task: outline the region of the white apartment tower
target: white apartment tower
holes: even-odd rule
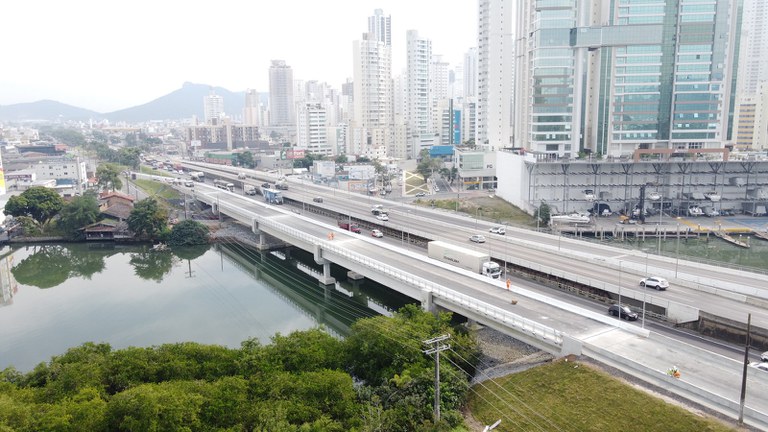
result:
[[[740,56],[741,62],[739,66],[739,93],[753,98],[757,93],[760,82],[768,81],[768,23],[768,0],[744,0],[744,10],[741,43],[742,56]]]
[[[477,64],[477,124],[475,142],[481,148],[492,150],[511,145],[513,136],[513,112],[512,112],[515,76],[514,69],[514,49],[513,26],[515,3],[527,0],[479,0]],[[571,3],[575,0],[565,1]]]
[[[224,105],[223,98],[215,93],[214,89],[210,89],[209,95],[204,97],[204,109],[205,123],[211,125],[218,125],[224,116]]]
[[[333,146],[328,143],[327,113],[325,108],[319,103],[314,104],[313,103],[301,105],[297,114],[297,143],[296,148],[305,150],[308,153],[316,155],[331,155],[334,151]]]
[[[433,128],[431,114],[430,77],[432,51],[431,40],[420,37],[416,30],[408,30],[407,34],[406,105],[407,105],[406,120],[411,138],[433,134]]]
[[[353,42],[353,117],[351,137],[358,137],[359,145],[351,146],[360,148],[364,154],[386,153],[391,141],[391,128],[393,121],[393,102],[391,66],[392,65],[391,28],[390,17],[384,17],[381,10],[376,10],[375,15],[369,18],[369,32],[362,35],[362,39]],[[363,134],[367,138],[360,138]]]
[[[286,64],[285,60],[272,60],[272,64],[269,71],[269,83],[270,91],[269,95],[270,113],[270,126],[291,126],[295,124],[293,85],[293,75],[292,68]]]
[[[243,121],[245,125],[252,126],[261,126],[261,108],[259,98],[259,93],[253,89],[247,89],[245,95],[245,104],[243,110]]]
[[[478,51],[476,47],[472,47],[464,56],[463,73],[463,97],[472,97],[477,95],[478,56]]]

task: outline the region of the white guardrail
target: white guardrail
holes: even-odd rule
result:
[[[562,347],[563,339],[563,332],[554,329],[487,303],[445,287],[371,258],[348,250],[325,240],[298,230],[289,226],[236,206],[204,194],[199,194],[198,199],[203,198],[211,204],[217,202],[221,211],[237,217],[244,223],[252,224],[255,219],[259,225],[274,229],[294,238],[313,244],[349,260],[372,271],[382,274],[422,291],[430,292],[433,296],[455,304],[489,318],[496,322],[533,336],[549,344]],[[287,211],[268,206],[271,210],[276,210],[291,214]],[[257,202],[261,206],[268,207],[264,203]]]

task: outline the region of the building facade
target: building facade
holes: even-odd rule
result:
[[[582,151],[615,156],[630,154],[636,149],[706,149],[721,148],[733,138],[734,97],[739,58],[739,38],[742,0],[649,0],[575,1],[526,0],[518,2],[518,26],[516,73],[518,78],[515,146],[547,154],[554,158],[575,157]]]
[[[269,72],[269,81],[270,91],[269,96],[270,122],[270,126],[291,126],[295,125],[294,95],[293,72],[291,67],[287,65],[284,60],[273,60]]]

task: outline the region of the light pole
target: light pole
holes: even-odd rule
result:
[[[646,307],[646,298],[647,286],[645,286],[643,290],[643,300],[642,317],[641,328],[645,329],[644,328],[645,317]],[[648,262],[649,254],[647,249],[646,251],[646,268],[645,273],[647,278],[648,276]]]
[[[660,195],[660,201],[659,222],[657,232],[658,241],[657,252],[658,255],[661,255],[661,227],[662,223],[663,207],[663,195]]]
[[[678,222],[677,223],[676,234],[677,234],[676,255],[675,277],[676,278],[678,277],[679,257],[680,234],[680,228],[679,217],[677,217]]]
[[[478,218],[479,212],[483,209],[480,207],[479,206],[476,210],[476,225],[475,227],[477,230],[478,226]]]

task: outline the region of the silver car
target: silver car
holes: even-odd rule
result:
[[[472,235],[469,239],[470,241],[478,243],[485,243],[486,240],[484,236],[482,235]]]
[[[641,287],[655,288],[657,290],[666,290],[669,286],[669,282],[665,279],[657,276],[653,276],[647,278],[641,279],[639,283]]]

